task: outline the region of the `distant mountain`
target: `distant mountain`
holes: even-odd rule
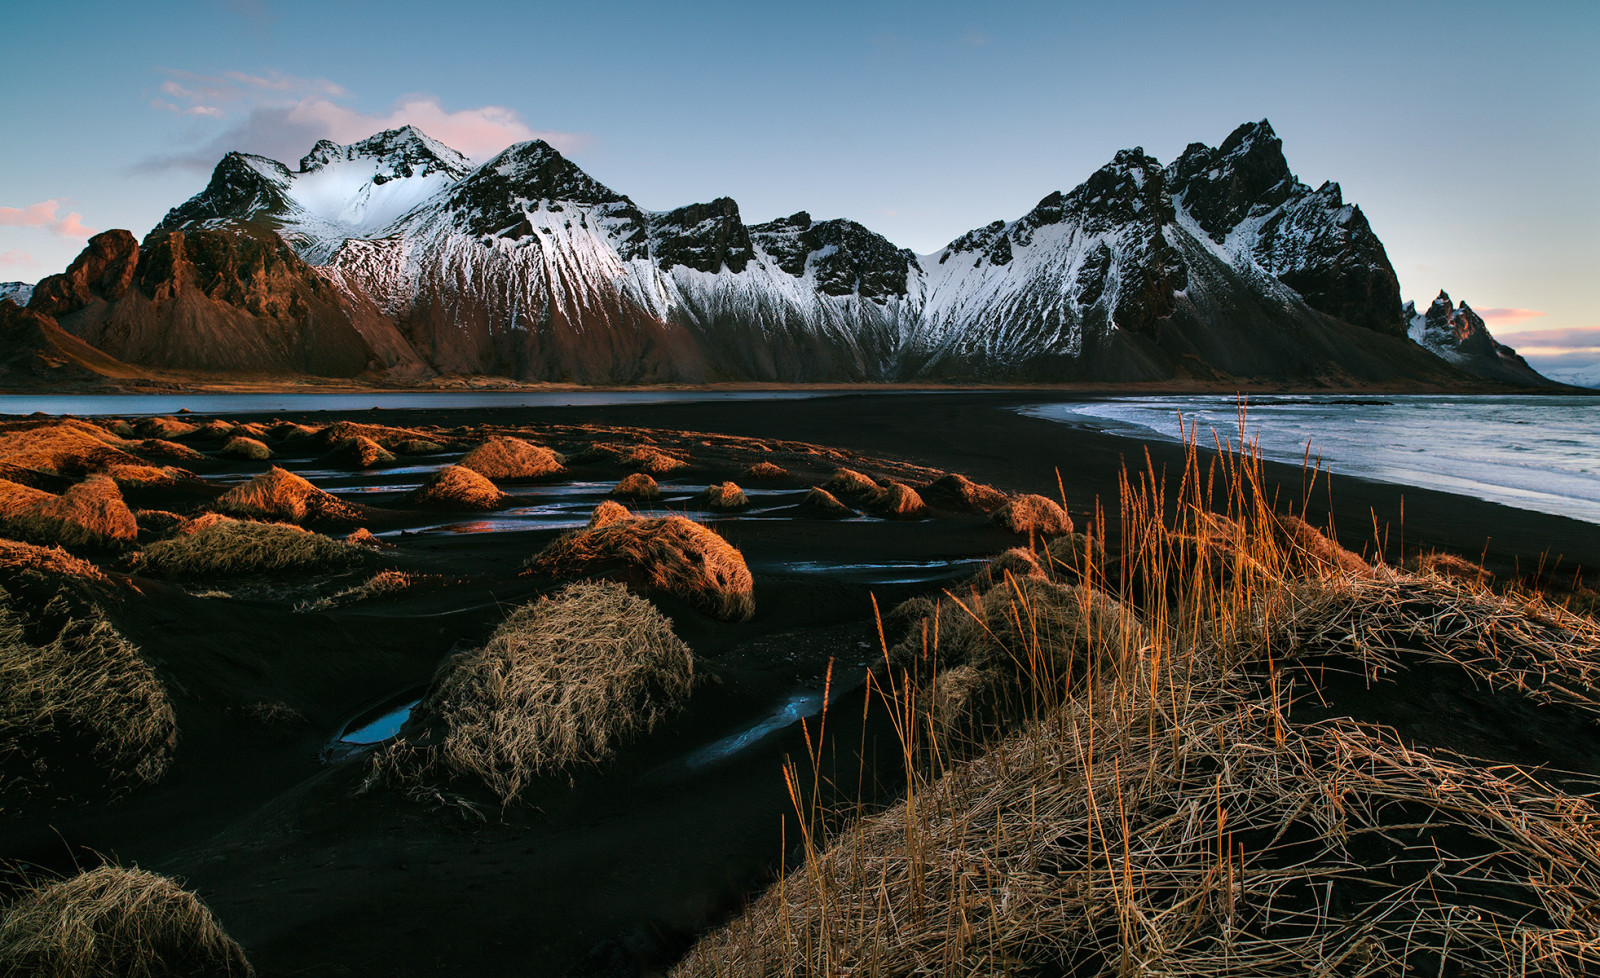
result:
[[[1524,384],[1549,383],[1511,348],[1496,341],[1481,318],[1463,301],[1455,307],[1449,295],[1442,290],[1425,313],[1417,313],[1413,302],[1406,302],[1403,311],[1412,340],[1467,372],[1484,378]]]
[[[646,211],[538,140],[514,145],[479,167],[409,126],[342,147],[322,140],[293,169],[263,157],[229,153],[200,194],[171,211],[142,244],[99,236],[68,273],[40,283],[28,307],[57,318],[64,329],[131,363],[198,369],[380,374],[403,379],[438,372],[594,383],[731,380],[811,381],[917,379],[1130,381],[1193,378],[1338,384],[1416,380],[1443,385],[1468,379],[1460,367],[1500,358],[1472,347],[1448,358],[1410,339],[1393,268],[1359,208],[1345,203],[1336,183],[1313,190],[1295,179],[1268,122],[1242,125],[1216,149],[1196,142],[1168,166],[1135,149],[1122,151],[1079,187],[1047,195],[1028,214],[971,231],[931,255],[916,256],[852,220],[815,221],[807,213],[749,226],[728,197],[666,211]],[[1500,379],[1537,384],[1537,374],[1489,373]]]
[[[0,282],[0,301],[8,301],[19,306],[26,306],[31,298],[33,287],[31,283],[17,282]]]

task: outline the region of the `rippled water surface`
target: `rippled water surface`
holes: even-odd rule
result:
[[[1265,456],[1298,464],[1309,454],[1335,473],[1458,493],[1526,509],[1600,523],[1600,397],[1418,395],[1377,397],[1297,396],[1251,397],[1247,407],[1245,435],[1258,440]],[[1022,412],[1040,418],[1085,425],[1132,437],[1180,440],[1180,424],[1196,426],[1200,443],[1210,445],[1212,436],[1239,441],[1238,399],[1218,396],[1168,396],[1111,399],[1097,402],[1033,405]]]

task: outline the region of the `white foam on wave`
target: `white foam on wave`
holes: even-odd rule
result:
[[[1521,508],[1600,524],[1600,399],[1581,397],[1450,395],[1405,395],[1372,397],[1300,396],[1250,397],[1247,407],[1245,437],[1258,440],[1264,457],[1299,464],[1307,455],[1335,474],[1456,493]],[[1107,399],[1094,402],[1032,405],[1021,413],[1054,421],[1090,425],[1114,434],[1177,441],[1183,438],[1179,423],[1194,427],[1203,446],[1212,445],[1212,437],[1239,443],[1238,400],[1222,396],[1168,396]]]

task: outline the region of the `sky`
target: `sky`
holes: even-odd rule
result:
[[[653,210],[730,195],[749,224],[807,209],[815,218],[849,217],[922,254],[994,219],[1016,219],[1052,190],[1070,190],[1122,148],[1137,146],[1168,162],[1194,141],[1217,145],[1240,123],[1269,118],[1302,182],[1337,181],[1384,241],[1406,297],[1425,307],[1442,288],[1483,315],[1496,336],[1553,374],[1584,368],[1600,379],[1600,307],[1589,294],[1600,279],[1600,3],[1573,2],[1173,3],[869,2],[751,3],[294,3],[265,0],[27,5],[7,11],[0,98],[0,281],[32,281],[65,268],[92,232],[120,227],[142,236],[171,208],[203,188],[213,165],[232,148],[296,163],[319,137],[346,143],[407,122],[480,161],[515,141],[543,137],[607,185]]]

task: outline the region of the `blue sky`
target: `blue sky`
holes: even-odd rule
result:
[[[1240,122],[1269,117],[1302,181],[1337,180],[1385,241],[1407,297],[1426,303],[1441,287],[1485,313],[1498,337],[1530,350],[1600,348],[1600,314],[1590,293],[1600,265],[1600,5],[1591,2],[1451,3],[832,3],[287,3],[228,0],[224,2],[28,5],[7,12],[0,104],[0,280],[33,280],[64,268],[89,231],[122,226],[141,236],[172,206],[199,190],[220,153],[234,147],[294,162],[322,135],[344,142],[408,121],[480,160],[508,143],[538,134],[556,144],[599,179],[651,209],[731,195],[751,223],[805,209],[817,217],[848,216],[921,253],[995,218],[1016,218],[1052,189],[1069,190],[1125,146],[1171,161],[1191,140],[1217,144]]]

